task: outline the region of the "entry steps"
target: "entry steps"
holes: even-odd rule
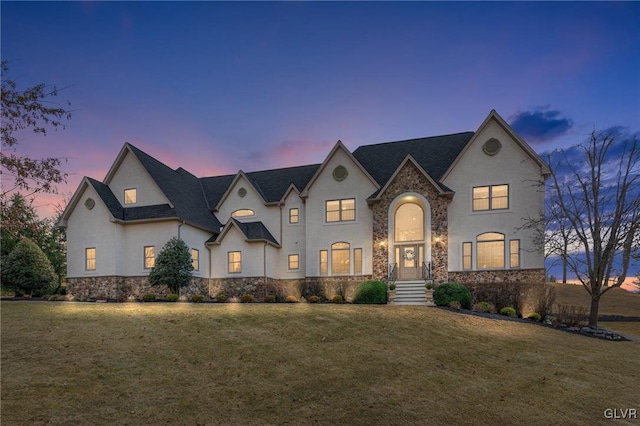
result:
[[[395,299],[393,303],[395,305],[413,305],[434,306],[433,301],[432,300],[428,301],[426,295],[425,280],[416,280],[414,281],[395,281],[396,288]]]

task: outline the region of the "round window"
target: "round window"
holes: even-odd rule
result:
[[[483,148],[484,153],[491,156],[495,155],[499,152],[501,148],[501,144],[500,141],[494,138],[491,138],[484,143]]]
[[[348,171],[347,170],[344,166],[340,165],[333,170],[333,178],[337,181],[341,181],[345,179],[348,175]]]
[[[87,198],[84,203],[85,207],[89,210],[93,209],[95,205],[95,201],[91,198]]]
[[[240,188],[238,191],[238,195],[241,197],[242,197],[246,196],[247,192],[248,191],[244,188]]]

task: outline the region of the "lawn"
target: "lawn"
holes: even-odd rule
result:
[[[633,317],[640,317],[640,294],[635,294],[619,288],[615,288],[606,292],[600,301],[599,316],[610,316],[615,315]],[[582,285],[555,284],[556,294],[556,303],[559,304],[571,305],[584,307],[589,312],[591,300],[589,295]],[[640,322],[599,321],[599,326],[625,333],[640,336]]]
[[[604,413],[606,408],[640,408],[640,343],[599,340],[532,325],[460,315],[435,308],[304,304],[116,304],[1,301],[1,424],[37,424],[367,424],[605,424]],[[638,424],[636,420],[615,423]]]

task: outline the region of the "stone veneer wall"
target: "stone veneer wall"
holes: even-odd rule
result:
[[[251,294],[256,301],[262,301],[268,295],[274,295],[280,302],[287,296],[292,295],[298,298],[311,295],[324,295],[328,300],[338,293],[341,286],[348,301],[351,299],[358,284],[367,279],[371,279],[370,274],[362,276],[311,277],[299,279],[278,279],[268,278],[265,284],[265,277],[222,278],[211,279],[209,285],[209,295],[212,299],[218,294],[224,294],[228,297],[239,297],[245,294]]]
[[[134,300],[140,300],[147,293],[153,293],[160,297],[164,297],[171,292],[167,286],[151,286],[148,282],[148,276],[127,277],[121,276],[100,276],[93,277],[67,278],[67,290],[69,294],[82,299],[108,299],[120,301]],[[189,298],[195,294],[208,295],[208,279],[196,277],[193,277],[189,286],[181,290],[181,294]]]
[[[371,279],[370,275],[361,276],[309,277],[302,279],[281,280],[268,278],[266,285],[263,277],[256,277],[221,279],[208,279],[194,277],[188,287],[182,289],[181,294],[188,299],[193,295],[200,294],[213,298],[221,292],[229,297],[239,297],[244,294],[251,294],[256,301],[262,301],[266,295],[273,295],[282,300],[289,295],[293,295],[299,298],[304,295],[310,295],[322,292],[327,299],[331,299],[342,287],[348,301],[352,298],[357,285],[364,280]],[[162,299],[171,291],[165,286],[150,286],[147,276],[130,277],[116,276],[92,277],[67,278],[67,290],[69,294],[82,299],[107,299],[122,302],[129,300],[141,300],[145,293],[153,293]]]
[[[449,282],[466,283],[508,282],[537,283],[543,283],[546,279],[546,272],[544,268],[538,268],[536,269],[523,269],[501,270],[469,271],[465,271],[449,272]]]
[[[448,256],[447,252],[448,234],[448,218],[447,207],[450,200],[440,195],[436,189],[423,173],[411,162],[407,162],[381,196],[381,200],[372,206],[373,216],[373,278],[387,281],[388,276],[388,252],[389,242],[388,218],[390,204],[399,196],[408,192],[421,193],[429,202],[431,210],[431,233],[432,238],[431,255],[432,269],[435,283],[448,282]],[[435,242],[436,235],[441,237],[440,247],[436,247]]]

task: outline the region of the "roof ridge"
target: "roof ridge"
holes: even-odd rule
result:
[[[440,138],[447,137],[456,136],[466,134],[473,134],[473,131],[466,131],[464,132],[460,132],[448,134],[439,135],[423,137],[414,138],[402,140],[391,141],[371,144],[367,144],[358,146],[354,152],[360,148],[376,146],[390,144],[416,141],[420,140]]]

